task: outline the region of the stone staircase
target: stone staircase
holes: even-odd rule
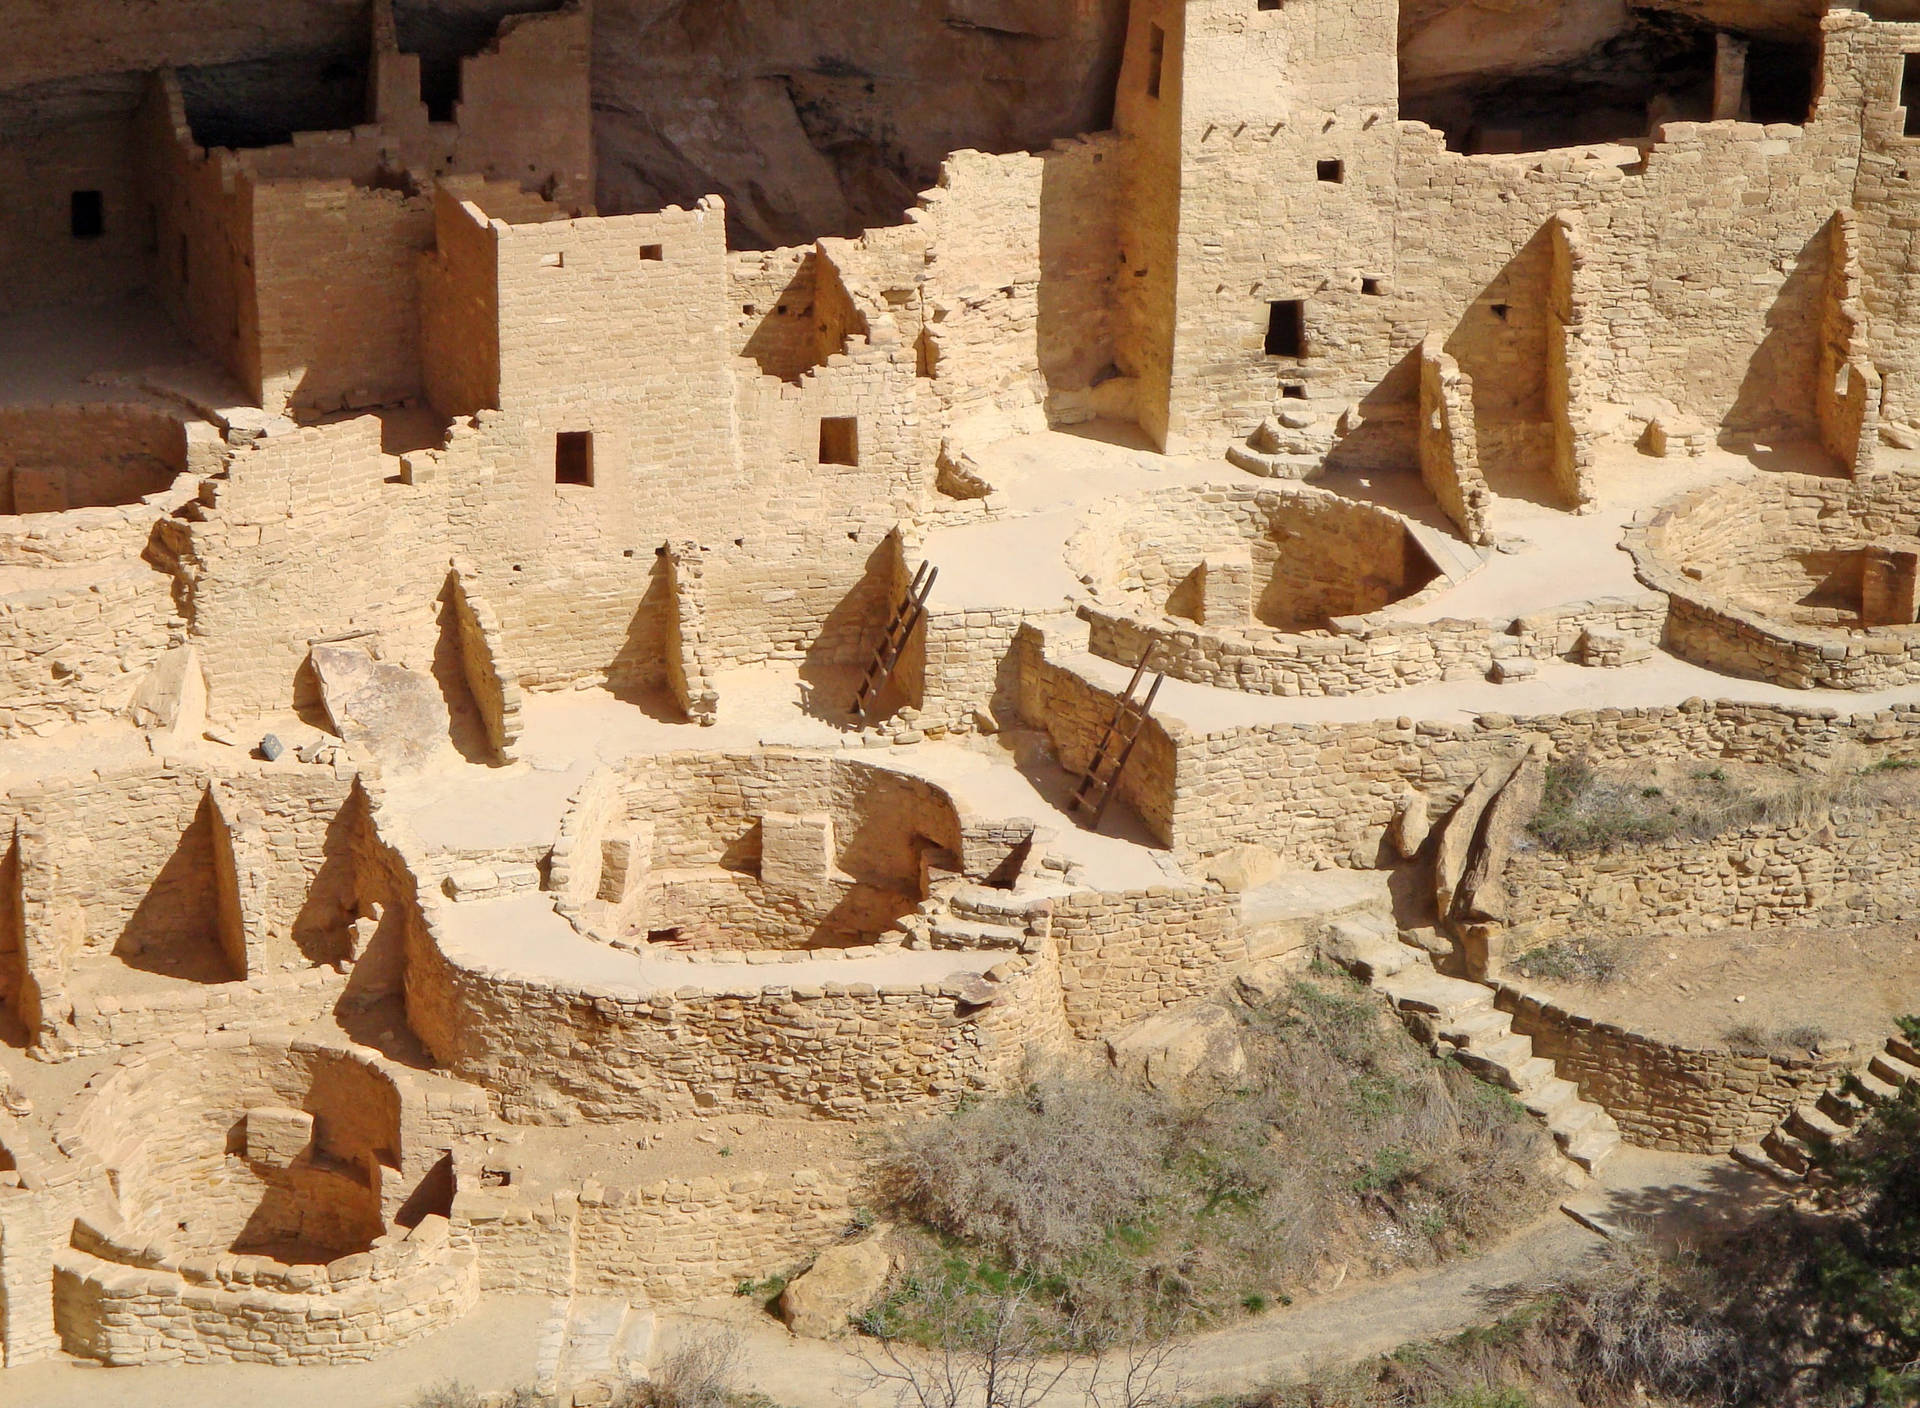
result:
[[[1896,1097],[1905,1086],[1920,1081],[1920,1047],[1901,1036],[1891,1037],[1863,1070],[1852,1072],[1823,1092],[1817,1101],[1796,1107],[1757,1144],[1736,1145],[1732,1156],[1741,1163],[1788,1184],[1805,1180],[1817,1146],[1846,1139],[1872,1105]]]
[[[1450,1055],[1473,1073],[1509,1091],[1526,1109],[1545,1123],[1563,1155],[1586,1174],[1595,1172],[1621,1141],[1617,1125],[1601,1107],[1581,1097],[1575,1084],[1558,1076],[1554,1062],[1534,1054],[1531,1039],[1512,1030],[1512,1016],[1495,1008],[1493,990],[1479,983],[1447,977],[1434,970],[1428,953],[1402,942],[1389,918],[1363,913],[1332,922],[1321,942],[1322,951],[1388,998],[1412,1030],[1439,1054]]]
[[[653,1310],[611,1297],[576,1296],[553,1300],[537,1346],[535,1373],[536,1389],[547,1395],[562,1394],[584,1382],[642,1378],[648,1367],[655,1327]]]

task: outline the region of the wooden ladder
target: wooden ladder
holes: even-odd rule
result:
[[[1145,725],[1164,679],[1164,673],[1157,672],[1143,699],[1136,700],[1135,693],[1149,665],[1154,646],[1150,643],[1143,653],[1100,738],[1087,769],[1070,800],[1069,813],[1087,815],[1090,828],[1097,830]]]
[[[924,560],[917,570],[903,597],[895,606],[889,623],[867,666],[850,711],[856,719],[863,719],[889,680],[900,655],[915,628],[925,613],[926,605],[939,570]]]

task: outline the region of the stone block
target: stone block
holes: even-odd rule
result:
[[[803,889],[818,886],[826,880],[834,866],[833,818],[824,813],[787,813],[769,812],[762,815],[761,879],[765,885],[779,889]]]
[[[312,1115],[300,1110],[282,1107],[262,1106],[247,1110],[245,1121],[246,1148],[248,1161],[282,1169],[296,1163],[309,1149],[313,1140],[315,1121]]]

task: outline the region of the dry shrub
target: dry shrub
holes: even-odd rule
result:
[[[736,1400],[741,1361],[741,1344],[737,1333],[715,1330],[692,1335],[674,1346],[645,1380],[628,1386],[615,1400],[614,1408],[727,1408]]]
[[[1443,1342],[1406,1346],[1393,1354],[1304,1383],[1278,1387],[1242,1399],[1238,1408],[1624,1408],[1663,1404],[1708,1408],[1750,1402],[1760,1383],[1747,1365],[1754,1358],[1750,1329],[1717,1308],[1720,1281],[1692,1256],[1663,1256],[1636,1242],[1609,1242],[1582,1271],[1555,1284],[1535,1288],[1498,1323]]]
[[[877,1160],[881,1192],[895,1214],[939,1234],[918,1265],[865,1323],[872,1332],[939,1342],[984,1299],[1019,1292],[1065,1344],[1097,1344],[1104,1335],[1176,1331],[1273,1304],[1338,1265],[1369,1270],[1429,1262],[1543,1211],[1551,1197],[1549,1136],[1509,1095],[1426,1053],[1387,1013],[1382,1001],[1337,975],[1301,982],[1271,1007],[1240,1011],[1249,1068],[1236,1091],[1178,1098],[1130,1089],[1109,1078],[1057,1079],[896,1135]]]
[[[895,1137],[881,1164],[882,1192],[897,1210],[948,1236],[995,1249],[1017,1268],[1075,1257],[1097,1242],[1111,1226],[1135,1216],[1165,1194],[1172,1111],[1163,1099],[1105,1080],[1051,1079],[1034,1084],[1019,1096],[984,1102],[941,1122],[911,1126]]]

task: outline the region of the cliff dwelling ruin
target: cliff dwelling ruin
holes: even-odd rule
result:
[[[555,1401],[657,1362],[670,1317],[871,1240],[870,1142],[1074,1069],[1158,1089],[1244,1070],[1232,1013],[1301,980],[1344,983],[1432,1054],[1509,1093],[1559,1197],[1612,1188],[1647,1150],[1788,1188],[1876,1093],[1920,1078],[1904,1015],[1919,1007],[1920,688],[1920,6],[1858,0],[935,0],[899,7],[596,0],[171,0],[24,6],[0,62],[0,423],[0,1402],[81,1403],[73,1366],[413,1364],[512,1296],[541,1308],[530,1378]]]

